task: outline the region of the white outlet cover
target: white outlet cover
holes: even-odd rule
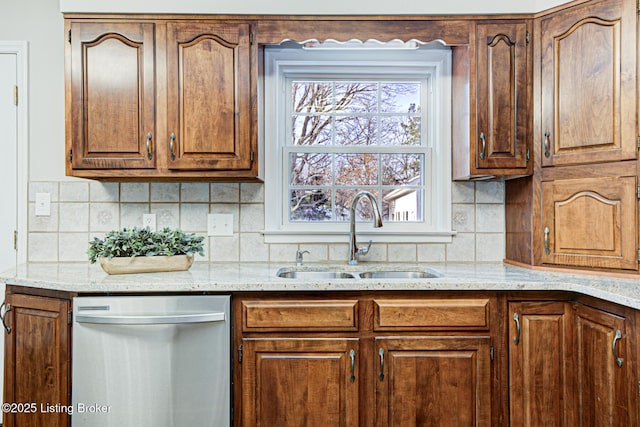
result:
[[[51,216],[51,193],[35,193],[35,216]]]
[[[151,231],[156,231],[156,214],[143,214],[143,222],[142,227],[144,228],[148,227]]]
[[[233,214],[208,214],[207,222],[208,224],[208,236],[233,236]]]

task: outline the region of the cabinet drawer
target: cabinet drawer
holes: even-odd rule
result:
[[[357,300],[320,300],[314,301],[308,300],[268,301],[242,301],[243,331],[291,330],[308,331],[358,331]]]
[[[489,330],[489,319],[490,299],[458,299],[392,300],[378,299],[373,302],[375,306],[375,319],[374,330],[421,330],[425,329],[454,330],[459,329]]]

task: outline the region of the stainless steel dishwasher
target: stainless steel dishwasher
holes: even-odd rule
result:
[[[230,296],[198,295],[194,296],[146,296],[76,297],[73,302],[72,387],[72,427],[186,427],[229,426],[231,409],[230,346]]]

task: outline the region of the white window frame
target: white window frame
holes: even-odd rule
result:
[[[348,241],[349,222],[304,222],[287,220],[288,196],[285,185],[288,179],[284,148],[290,133],[286,119],[291,111],[286,111],[287,82],[292,78],[311,79],[329,75],[344,77],[351,75],[356,79],[361,76],[394,76],[391,78],[422,79],[429,75],[431,96],[423,95],[422,105],[428,105],[427,116],[427,144],[417,148],[415,152],[424,153],[425,205],[422,222],[385,222],[382,228],[374,229],[370,221],[358,221],[358,240],[372,239],[377,242],[449,243],[455,233],[451,228],[451,51],[447,49],[390,50],[310,49],[274,47],[266,47],[264,55],[265,59],[264,76],[259,94],[263,95],[259,103],[262,109],[259,124],[264,151],[265,203],[265,227],[264,234],[266,243],[335,243]],[[393,147],[375,147],[378,152],[393,152]],[[331,74],[338,66],[341,71]],[[432,103],[424,103],[428,99],[434,99]]]

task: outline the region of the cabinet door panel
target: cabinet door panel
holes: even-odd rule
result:
[[[106,24],[73,22],[71,28],[71,115],[67,114],[67,128],[71,134],[72,164],[74,169],[144,168],[155,168],[155,80],[154,57],[154,23],[128,23]]]
[[[636,185],[637,177],[605,177],[593,178],[559,180],[542,183],[542,210],[543,250],[542,259],[544,263],[606,268],[628,269],[637,270],[638,266],[637,254]]]
[[[359,348],[357,339],[265,339],[243,339],[243,424],[252,427],[288,426],[292,427],[307,426],[358,426],[358,384]]]
[[[626,383],[629,377],[629,362],[625,360],[626,353],[626,336],[623,318],[585,306],[579,305],[576,310],[577,387],[578,411],[580,419],[579,425],[592,426],[630,426],[627,414],[627,388]],[[620,331],[620,339],[616,339],[616,331]],[[620,366],[616,361],[620,357]]]
[[[636,49],[636,22],[635,3],[621,0],[595,2],[542,20],[542,62],[541,77],[543,153],[542,160],[543,166],[601,162],[636,158]]]
[[[170,169],[251,169],[250,115],[250,57],[249,38],[250,30],[248,24],[236,24],[232,25],[191,23],[169,24],[167,25],[168,103],[168,163]]]
[[[477,168],[527,168],[526,152],[528,136],[528,93],[527,88],[529,80],[527,72],[527,23],[509,23],[481,24],[477,25],[478,65],[478,114],[477,118],[478,146],[476,153]]]
[[[7,322],[12,331],[5,335],[5,370],[4,401],[15,403],[35,403],[36,407],[34,412],[20,411],[13,413],[7,412],[3,414],[3,425],[10,427],[19,426],[36,426],[65,427],[69,425],[70,417],[64,412],[46,412],[47,405],[59,405],[67,407],[71,404],[70,397],[70,327],[67,322],[68,301],[49,298],[12,294],[6,296]]]
[[[411,337],[409,338],[376,338],[376,348],[381,359],[376,364],[376,426],[491,426],[490,337]]]
[[[569,412],[570,408],[567,384],[568,357],[571,353],[567,348],[567,331],[570,320],[569,304],[562,302],[525,302],[509,304],[509,374],[510,426],[528,426],[533,427],[545,425],[562,426],[571,426]]]

